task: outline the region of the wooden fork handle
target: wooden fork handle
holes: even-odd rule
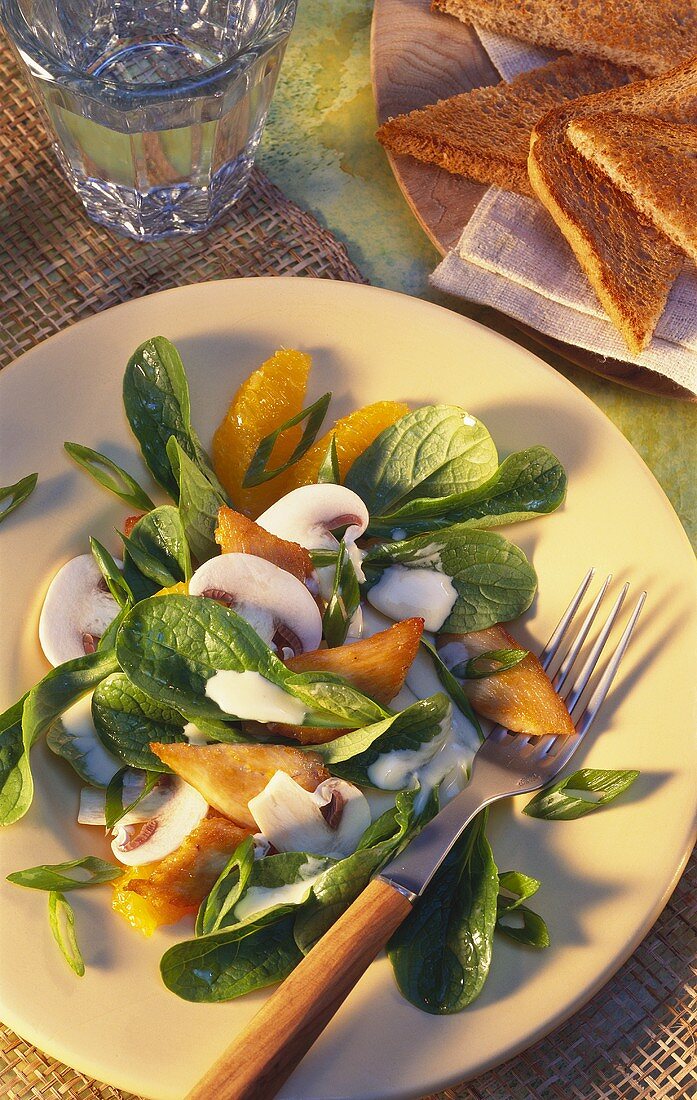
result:
[[[285,980],[226,1051],[189,1094],[188,1100],[267,1100],[274,1096],[313,1044],[380,950],[411,910],[411,902],[387,882],[374,878],[364,891]]]

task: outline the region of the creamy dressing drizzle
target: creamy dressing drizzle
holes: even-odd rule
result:
[[[423,616],[426,630],[435,631],[440,629],[452,610],[458,595],[450,576],[429,567],[409,567],[398,563],[385,569],[379,581],[368,592],[368,601],[377,609],[396,621],[415,616]]]
[[[189,744],[196,745],[204,745],[208,743],[208,737],[193,722],[189,722],[184,725],[183,734]]]
[[[219,670],[206,682],[205,695],[211,699],[226,713],[242,719],[249,719],[264,722],[280,722],[301,725],[305,719],[306,709],[302,702],[265,678],[258,672],[247,670],[241,672],[230,670]]]
[[[253,886],[248,889],[243,898],[235,905],[234,913],[237,920],[243,920],[256,913],[281,905],[302,903],[307,897],[313,884],[318,880],[327,868],[326,861],[310,856],[307,862],[299,868],[299,881],[274,888]]]

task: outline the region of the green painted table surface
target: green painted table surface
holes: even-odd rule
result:
[[[382,148],[375,140],[375,114],[370,77],[370,29],[373,0],[300,0],[297,21],[286,55],[258,160],[260,166],[288,196],[310,212],[346,245],[353,261],[373,284],[434,301],[479,320],[484,318],[482,308],[462,302],[458,305],[429,286],[428,279],[440,258],[414,219],[392,175]],[[527,345],[584,391],[624,434],[651,469],[671,501],[693,544],[697,547],[696,406],[631,390],[593,375],[525,340],[504,318],[496,327],[514,340]]]

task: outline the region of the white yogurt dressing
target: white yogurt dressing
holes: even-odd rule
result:
[[[194,745],[204,745],[208,743],[208,736],[203,732],[192,722],[189,722],[185,724],[183,731],[184,736],[189,744]]]
[[[368,591],[367,600],[378,610],[395,620],[419,616],[424,618],[425,628],[430,631],[438,631],[448,617],[457,599],[457,592],[450,577],[430,567],[408,567],[399,563],[385,569],[379,581]]]
[[[219,670],[206,682],[205,695],[212,700],[226,713],[240,718],[266,722],[282,722],[301,726],[306,716],[306,708],[302,702],[265,678],[258,672],[247,670],[243,671]]]
[[[298,905],[306,900],[314,883],[318,880],[327,868],[327,861],[310,856],[307,862],[299,868],[299,881],[273,888],[252,886],[248,888],[244,896],[234,908],[234,915],[239,920],[243,920],[254,914],[270,909],[279,905]]]

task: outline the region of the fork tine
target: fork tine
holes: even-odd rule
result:
[[[555,691],[559,694],[576,660],[591,627],[612,578],[612,573],[606,579],[581,625],[552,681]]]
[[[597,665],[598,660],[619,612],[629,587],[627,582],[623,587],[612,608],[587,659],[569,691],[564,697],[567,708],[573,718],[573,710],[589,681]]]
[[[631,636],[646,599],[647,594],[644,590],[640,596],[607,667],[595,689],[576,725],[578,734],[583,736],[590,727],[607,695],[629,642]]]
[[[540,661],[544,670],[548,668],[559,648],[561,642],[595,573],[595,569],[591,568],[587,573],[563,616],[540,655]]]

